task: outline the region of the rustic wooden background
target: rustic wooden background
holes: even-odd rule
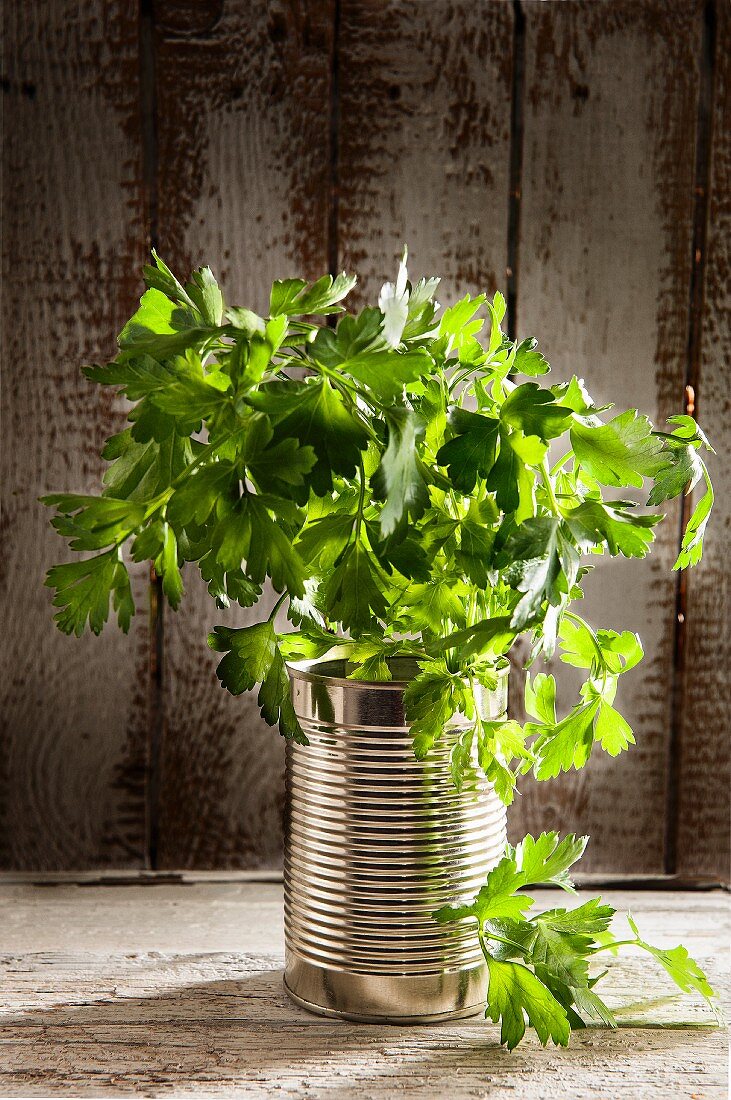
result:
[[[8,0],[5,6],[3,248],[3,732],[0,747],[0,863],[7,869],[268,867],[280,863],[283,744],[260,720],[252,699],[233,700],[218,688],[205,636],[218,615],[192,574],[181,614],[162,612],[143,568],[135,576],[139,613],[128,639],[110,628],[101,639],[68,640],[54,629],[42,573],[63,551],[36,496],[52,489],[94,490],[101,475],[100,446],[123,421],[124,410],[80,375],[80,364],[113,354],[114,336],[141,293],[139,270],[152,243],[178,272],[209,261],[232,301],[261,309],[272,278],[346,268],[361,274],[360,295],[374,296],[407,240],[414,272],[443,274],[445,303],[468,291],[507,289],[512,331],[539,336],[558,376],[585,375],[595,396],[639,405],[659,419],[685,409],[690,385],[703,426],[722,449],[713,464],[717,481],[728,486],[731,317],[731,140],[729,71],[731,12],[723,0],[604,0],[594,3],[449,0]],[[602,562],[589,588],[588,615],[602,625],[640,630],[648,657],[621,698],[638,734],[637,748],[617,761],[597,756],[585,772],[542,786],[527,780],[510,820],[513,834],[549,827],[586,831],[594,837],[587,863],[599,873],[729,878],[728,499],[723,494],[701,566],[685,579],[669,572],[678,547],[680,515],[673,512],[649,563]]]

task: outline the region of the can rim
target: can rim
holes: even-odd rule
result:
[[[314,683],[359,689],[375,689],[381,691],[393,691],[402,692],[415,677],[385,681],[354,679],[343,676],[319,672],[318,668],[338,663],[347,664],[347,657],[328,656],[318,658],[286,661],[285,664],[291,678]],[[505,679],[510,666],[509,660],[505,656],[497,658],[496,669],[498,676],[498,684]],[[387,664],[397,661],[413,661],[415,665],[418,658],[405,654],[395,658],[387,658]]]

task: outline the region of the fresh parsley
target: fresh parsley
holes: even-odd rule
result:
[[[569,872],[583,854],[588,838],[570,835],[562,839],[554,832],[541,834],[536,840],[529,834],[516,848],[510,847],[471,903],[444,906],[433,914],[438,923],[475,921],[478,940],[488,968],[486,1017],[501,1025],[500,1042],[512,1050],[523,1038],[527,1024],[533,1028],[542,1044],[568,1045],[571,1031],[591,1025],[618,1026],[612,1013],[595,989],[607,970],[593,969],[602,954],[628,945],[644,950],[661,965],[682,992],[702,996],[717,1018],[716,996],[701,968],[682,946],[668,950],[655,948],[644,940],[631,916],[627,915],[631,936],[620,940],[609,930],[617,911],[596,897],[572,909],[558,908],[530,914],[536,901],[523,891],[535,886],[556,886],[573,895],[575,891]]]

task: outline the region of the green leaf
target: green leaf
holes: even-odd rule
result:
[[[415,521],[421,516],[429,503],[429,496],[418,458],[417,440],[419,433],[419,427],[413,412],[404,408],[395,407],[387,411],[388,443],[379,467],[374,476],[373,483],[379,496],[385,496],[385,503],[380,516],[381,534],[386,537],[393,533],[408,513]]]
[[[293,490],[304,485],[307,477],[318,459],[311,446],[300,447],[298,440],[290,437],[283,438],[280,442],[272,444],[273,430],[267,417],[256,413],[247,423],[246,428],[236,440],[237,453],[246,466],[251,477],[261,491],[289,497]]]
[[[362,452],[367,447],[368,437],[365,429],[356,415],[326,378],[318,377],[305,382],[279,382],[266,384],[247,398],[251,404],[269,414],[274,422],[275,440],[279,441],[289,437],[297,438],[301,447],[312,447],[317,455],[317,461],[310,474],[310,482],[319,496],[331,491],[333,472],[348,477],[354,476]]]
[[[690,492],[704,474],[705,466],[698,453],[696,446],[690,445],[668,447],[662,454],[664,463],[654,476],[654,483],[648,498],[648,504],[652,506],[658,505],[664,501]]]
[[[548,733],[541,738],[535,747],[538,757],[538,763],[535,770],[536,778],[542,781],[556,776],[562,771],[569,771],[572,767],[579,769],[585,765],[589,758],[593,744],[593,724],[600,702],[598,698],[590,702],[576,707]]]
[[[126,357],[103,366],[99,365],[86,366],[82,368],[83,374],[89,379],[104,385],[118,385],[131,401],[136,401],[164,387],[174,380],[176,374],[170,365],[160,363],[148,355],[141,354],[133,357]]]
[[[464,595],[466,590],[460,583],[449,580],[430,579],[428,583],[416,584],[409,587],[406,595],[408,599],[408,616],[414,627],[419,630],[427,630],[440,636],[444,631],[445,625],[450,621],[459,626],[465,623]]]
[[[525,1016],[535,1030],[542,1045],[546,1046],[550,1038],[556,1045],[568,1046],[570,1028],[566,1012],[546,986],[524,965],[514,962],[500,962],[493,958],[487,957],[489,973],[486,1016],[496,1023],[501,1022],[500,1041],[512,1051],[525,1035]]]
[[[578,462],[590,475],[603,484],[614,486],[642,486],[644,477],[653,477],[663,466],[661,457],[662,443],[654,434],[647,418],[638,414],[636,410],[629,410],[611,420],[608,424],[594,428],[575,421],[571,429],[571,443]]]
[[[477,333],[484,327],[484,320],[474,316],[485,303],[487,297],[482,293],[473,299],[468,295],[454,305],[444,310],[439,327],[439,337],[445,340],[447,354],[453,350],[457,351],[460,362],[469,363],[477,356],[484,354],[476,338]]]
[[[270,316],[282,315],[325,315],[337,312],[342,308],[339,304],[356,284],[356,278],[343,272],[333,279],[330,275],[324,276],[309,286],[302,279],[291,279],[275,282],[272,288],[270,302]]]
[[[193,310],[170,301],[164,293],[154,287],[145,291],[140,301],[140,307],[124,327],[118,339],[121,350],[147,353],[156,358],[165,358],[194,346],[216,331],[202,322],[202,318]]]
[[[595,726],[595,739],[599,741],[602,748],[612,756],[616,756],[628,748],[630,744],[635,744],[635,740],[632,730],[622,715],[606,702],[602,702],[599,709]]]
[[[459,409],[453,409],[450,415],[450,424],[456,435],[441,447],[436,456],[437,464],[446,467],[451,483],[459,490],[467,494],[473,491],[478,477],[486,478],[495,463],[499,429],[499,420]]]
[[[180,487],[176,489],[167,506],[167,514],[175,529],[185,527],[192,523],[199,525],[205,524],[214,508],[224,500],[232,503],[238,480],[234,465],[227,461],[213,461],[208,465],[202,465],[187,477]]]
[[[714,492],[709,478],[706,472],[705,478],[706,484],[706,491],[699,501],[686,527],[681,544],[681,551],[673,567],[675,569],[684,569],[696,564],[701,560],[703,549],[703,541],[707,524],[714,502]]]
[[[153,247],[152,254],[155,266],[147,265],[143,266],[143,274],[146,286],[150,288],[155,288],[173,301],[195,309],[195,304],[177,278],[162,260]]]
[[[697,992],[702,996],[716,1016],[720,1016],[715,1002],[716,994],[710,985],[705,974],[698,964],[689,954],[686,948],[681,945],[669,950],[663,950],[654,947],[642,939],[637,926],[630,914],[627,915],[628,922],[636,938],[637,945],[654,957],[666,971],[678,987],[685,993]]]
[[[305,746],[308,742],[294,711],[291,700],[289,680],[272,621],[267,621],[250,627],[236,629],[219,626],[209,635],[208,642],[212,649],[225,653],[217,668],[217,676],[223,687],[236,696],[260,684],[258,702],[265,720],[271,725],[278,723],[280,734]]]
[[[346,549],[339,563],[325,583],[324,597],[332,620],[342,623],[344,627],[357,635],[376,625],[374,621],[384,617],[387,607],[387,601],[372,556],[359,540]]]
[[[539,465],[546,453],[546,444],[534,437],[523,436],[518,433],[510,433],[500,428],[500,445],[497,459],[486,479],[486,488],[491,492],[495,492],[497,506],[507,514],[515,513],[516,522],[520,523],[535,514],[535,498],[534,491],[536,477],[528,465]]]
[[[526,677],[525,688],[525,706],[528,713],[542,722],[551,725],[556,725],[556,686],[554,676],[539,672],[534,678],[532,684],[529,676]]]
[[[557,404],[551,391],[542,389],[535,383],[524,383],[513,390],[501,407],[500,416],[503,423],[520,430],[529,436],[536,436],[545,441],[562,435],[573,414],[571,409]]]
[[[571,935],[593,936],[608,929],[616,911],[612,906],[602,903],[600,898],[594,898],[571,910],[557,908],[544,912],[534,919],[536,924]]]
[[[537,340],[531,337],[523,340],[517,347],[514,362],[514,370],[524,375],[533,376],[543,375],[551,369],[541,352],[537,350]]]
[[[326,575],[350,541],[356,517],[355,514],[334,513],[315,520],[307,524],[300,533],[295,546],[303,560],[308,564],[317,568],[321,575]]]
[[[267,504],[275,507],[279,503],[273,499],[247,494],[238,501],[233,509],[219,519],[212,537],[212,549],[222,568],[228,571],[238,568],[242,562],[246,563],[245,572],[255,584],[261,584],[268,575],[276,592],[285,592],[300,599],[304,594],[305,567],[292,543],[292,539],[277,521],[271,517]]]
[[[510,615],[492,617],[455,632],[428,647],[438,654],[451,650],[458,650],[461,661],[470,657],[487,653],[499,655],[505,652],[515,639],[515,629],[511,626]]]
[[[72,494],[52,494],[41,498],[41,503],[57,509],[58,514],[51,522],[60,535],[69,539],[69,545],[72,550],[98,550],[105,547],[121,545],[144,521],[146,512],[142,504],[133,501],[119,500],[108,497],[97,497]]]
[[[498,563],[503,565],[519,563],[519,578],[516,582],[517,590],[524,593],[513,614],[510,625],[517,630],[522,629],[532,619],[539,615],[544,600],[558,606],[567,587],[564,581],[563,589],[558,583],[562,573],[562,566],[559,550],[559,521],[557,517],[541,516],[527,519],[509,535],[499,556]]]
[[[424,759],[435,742],[441,738],[446,726],[458,709],[463,691],[463,683],[451,673],[443,661],[435,661],[420,665],[422,671],[409,682],[404,692],[404,704],[406,719],[411,728],[416,759]]]
[[[494,531],[473,519],[474,511],[462,521],[459,527],[459,548],[455,552],[455,565],[467,580],[481,589],[488,588],[488,571],[491,563]]]
[[[342,358],[338,364],[339,369],[367,387],[375,396],[386,403],[399,398],[405,386],[429,375],[433,368],[433,362],[428,352],[422,349],[399,351],[388,349],[373,349],[348,358]],[[333,335],[331,330],[321,329],[313,346],[313,355],[319,361],[325,339],[317,347],[319,338]],[[326,357],[331,361],[337,356],[331,354]]]
[[[193,460],[193,450],[189,439],[178,435],[175,431],[159,444],[153,440],[143,443],[135,441],[129,428],[107,440],[101,456],[112,463],[103,476],[104,496],[135,501],[148,501],[155,498],[172,485],[175,480]]]
[[[584,502],[565,512],[565,521],[580,550],[586,552],[605,542],[611,555],[616,556],[619,552],[626,557],[643,557],[649,552],[654,536],[652,528],[661,520],[660,516],[633,513],[630,509],[592,500]]]
[[[89,559],[56,566],[50,569],[46,575],[45,584],[55,590],[53,605],[60,609],[53,618],[63,633],[81,636],[88,622],[91,631],[98,636],[108,618],[110,598],[122,630],[127,633],[134,610],[128,573],[115,548],[105,553]]]
[[[205,266],[193,272],[190,282],[186,288],[188,298],[192,300],[207,325],[217,327],[221,325],[223,319],[224,303],[222,294],[210,268]]]
[[[164,524],[164,540],[162,553],[156,565],[162,576],[162,583],[163,591],[172,608],[178,610],[184,591],[181,573],[178,563],[177,544],[175,533],[169,524]]]
[[[569,892],[573,892],[573,884],[568,874],[571,867],[581,859],[588,842],[588,836],[578,837],[572,833],[561,839],[557,832],[542,833],[537,839],[528,833],[514,850],[514,857],[520,872],[520,885],[556,885]]]

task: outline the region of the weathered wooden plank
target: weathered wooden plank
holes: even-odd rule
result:
[[[619,1095],[725,1099],[727,1064],[722,1037],[712,1031],[588,1031],[577,1033],[570,1051],[542,1050],[535,1039],[527,1039],[519,1052],[510,1053],[498,1047],[493,1028],[485,1034],[464,1027],[415,1029],[409,1035],[396,1028],[378,1029],[364,1025],[260,1024],[247,1029],[236,1019],[208,1024],[192,1020],[185,1024],[127,1027],[88,1025],[78,1030],[72,1027],[7,1028],[4,1038],[4,1069],[0,1071],[0,1087],[4,1095],[77,1096],[129,1095],[308,1098],[332,1094],[340,1100],[381,1100],[396,1095],[421,1100],[444,1096],[459,1100],[486,1095],[503,1100],[519,1095],[527,1100],[547,1100],[558,1093],[576,1100],[614,1100]]]
[[[480,1018],[430,1027],[355,1025],[313,1017],[289,1003],[282,986],[281,887],[211,883],[198,887],[0,888],[0,914],[17,913],[17,925],[9,927],[9,952],[0,957],[0,1091],[5,1095],[123,1095],[129,1093],[186,1095],[375,1098],[403,1095],[415,1098],[491,1096],[578,1097],[725,1095],[726,1033],[707,1026],[707,1010],[688,999],[671,997],[664,978],[636,956],[612,963],[605,989],[623,1024],[617,1033],[593,1029],[575,1034],[568,1050],[542,1049],[531,1036],[511,1055],[497,1046],[497,1029]],[[640,924],[658,942],[677,943],[679,925],[686,942],[725,989],[726,900],[720,893],[704,895],[609,892],[605,898],[620,908],[631,906]],[[546,906],[561,902],[558,891],[542,891]]]
[[[716,69],[711,186],[708,222],[705,310],[702,322],[702,354],[697,412],[718,453],[710,462],[717,488],[716,509],[710,524],[702,563],[687,576],[686,653],[680,745],[677,864],[679,872],[715,874],[728,883],[731,872],[730,830],[731,760],[729,689],[729,624],[731,620],[728,549],[731,523],[729,488],[731,484],[731,412],[729,354],[731,347],[731,13],[727,4],[717,5]]]
[[[0,885],[0,925],[3,929],[2,949],[5,954],[42,956],[59,952],[78,955],[93,946],[96,953],[128,956],[136,952],[196,955],[209,952],[230,954],[243,951],[260,955],[281,955],[283,948],[282,883],[196,881],[191,878],[183,885],[149,885],[59,886]],[[578,902],[600,895],[620,911],[631,910],[648,936],[668,945],[683,941],[691,953],[709,958],[728,940],[730,913],[728,896],[720,890],[705,892],[634,890],[603,890],[589,885],[579,891]],[[566,895],[554,890],[536,890],[536,904],[548,908],[567,904]]]
[[[48,526],[48,512],[36,502],[40,493],[54,490],[97,491],[104,464],[98,456],[105,439],[122,425],[124,413],[80,375],[80,365],[114,353],[114,337],[138,296],[134,274],[142,261],[145,239],[137,52],[138,22],[135,6],[118,0],[35,2],[5,5],[3,204],[3,447],[2,451],[3,515],[2,747],[0,751],[0,863],[6,867],[52,869],[97,866],[143,866],[145,831],[144,787],[146,740],[147,582],[143,566],[135,572],[139,614],[130,639],[109,627],[101,639],[68,640],[52,624],[49,592],[42,588],[43,572],[63,556],[63,544]]]
[[[537,334],[558,378],[584,376],[596,401],[615,400],[621,408],[638,406],[661,423],[667,415],[682,411],[686,356],[701,9],[697,3],[645,0],[641,3],[583,4],[570,1],[560,4],[526,4],[525,129],[518,304],[518,334]],[[615,761],[598,753],[585,771],[542,786],[527,782],[512,824],[515,835],[544,828],[570,828],[593,835],[586,859],[588,869],[651,872],[662,870],[666,772],[672,688],[675,579],[670,570],[677,551],[678,510],[668,508],[668,519],[659,536],[651,562],[600,561],[587,585],[586,616],[598,625],[639,631],[646,649],[646,661],[621,689],[619,701],[637,733],[637,748]],[[569,706],[575,683],[560,665],[561,704]]]
[[[439,299],[446,305],[467,292],[505,288],[510,150],[510,107],[513,11],[508,3],[476,5],[465,0],[433,0],[419,5],[399,0],[341,0],[338,54],[338,265],[359,274],[361,299],[374,300],[385,278],[393,278],[404,243],[409,245],[414,273],[443,275]]]
[[[158,221],[161,252],[171,265],[183,271],[205,261],[221,276],[226,296],[235,303],[266,311],[268,290],[273,279],[297,275],[315,277],[328,270],[329,82],[333,19],[332,4],[290,0],[274,3],[240,1],[201,6],[169,0],[155,6],[159,34],[156,55],[158,97],[159,175]],[[165,684],[166,728],[162,746],[158,862],[161,867],[254,866],[281,862],[283,789],[282,740],[260,718],[254,695],[235,700],[222,691],[214,675],[216,659],[206,645],[206,634],[215,623],[243,624],[257,621],[271,609],[268,595],[261,606],[247,612],[218,613],[199,578],[189,569],[186,575],[187,596],[180,614],[166,616]]]

